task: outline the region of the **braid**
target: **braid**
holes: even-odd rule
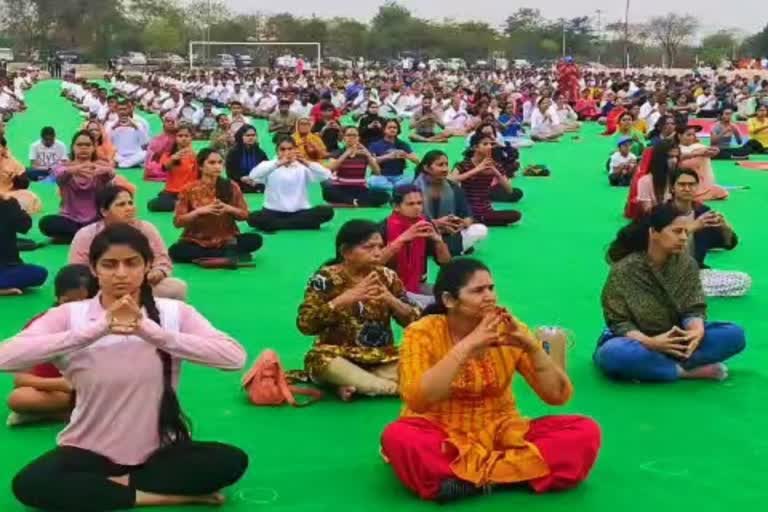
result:
[[[216,198],[223,202],[228,204],[232,202],[233,196],[233,189],[231,181],[224,178],[220,177],[216,179],[215,188],[215,192]]]
[[[158,349],[158,354],[162,362],[163,380],[163,391],[160,403],[159,420],[158,426],[161,446],[166,446],[176,442],[185,442],[191,439],[189,424],[189,420],[183,412],[180,405],[177,394],[173,388],[172,377],[172,357],[166,352]],[[147,313],[147,316],[157,324],[161,323],[160,314],[153,295],[151,286],[145,279],[141,286],[140,293],[141,302]]]

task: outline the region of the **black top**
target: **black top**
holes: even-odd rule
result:
[[[18,265],[23,263],[19,255],[17,244],[17,233],[24,233],[28,232],[32,225],[32,218],[21,207],[16,198],[9,198],[7,199],[0,199],[0,267],[5,267]]]
[[[720,228],[709,227],[698,231],[694,235],[694,258],[701,269],[706,269],[710,268],[705,264],[705,259],[708,252],[713,249],[718,249],[731,250],[737,246],[739,240],[735,232],[733,234],[731,238],[730,243],[726,244],[726,241]],[[707,205],[699,204],[694,209],[694,218],[698,218],[711,210]]]

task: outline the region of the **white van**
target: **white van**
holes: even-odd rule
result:
[[[10,48],[0,48],[0,61],[11,62],[14,60],[14,54],[12,49]]]

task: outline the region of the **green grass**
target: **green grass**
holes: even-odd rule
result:
[[[603,325],[598,297],[607,271],[602,254],[622,221],[625,190],[610,189],[603,170],[611,142],[599,136],[598,126],[587,126],[581,140],[538,146],[522,152],[522,164],[545,163],[554,171],[551,178],[518,178],[515,184],[524,189],[522,224],[509,228],[494,228],[476,255],[492,267],[501,301],[529,325],[560,324],[574,330],[576,344],[570,354],[569,369],[577,393],[567,407],[555,409],[542,404],[524,384],[517,387],[520,409],[529,416],[563,412],[583,413],[595,417],[603,427],[604,444],[596,466],[587,483],[568,493],[538,496],[523,492],[502,493],[456,505],[455,510],[507,511],[534,508],[540,512],[557,510],[647,512],[688,510],[715,511],[730,509],[758,510],[768,491],[762,487],[768,464],[768,442],[761,438],[768,429],[768,414],[764,406],[768,352],[763,344],[768,333],[768,289],[765,281],[768,249],[765,222],[768,205],[768,173],[744,170],[728,162],[715,165],[720,184],[749,185],[751,190],[735,191],[727,202],[714,206],[732,222],[743,241],[735,252],[714,254],[708,261],[713,267],[748,271],[756,282],[748,298],[710,300],[711,318],[742,324],[748,332],[749,348],[731,363],[731,380],[721,384],[688,382],[669,385],[631,385],[605,381],[590,363],[595,341]],[[330,398],[306,409],[250,407],[239,387],[239,376],[186,364],[181,385],[181,401],[193,419],[197,439],[233,442],[251,455],[251,468],[241,482],[229,491],[228,511],[413,511],[434,509],[405,492],[378,454],[378,437],[385,424],[398,416],[399,402],[394,399],[363,400],[347,405]],[[298,367],[312,340],[297,332],[294,318],[306,281],[314,269],[332,254],[334,234],[343,222],[354,217],[382,219],[388,211],[382,210],[339,210],[334,221],[318,232],[282,233],[265,237],[264,248],[254,257],[255,267],[235,271],[213,271],[178,265],[174,274],[190,283],[190,301],[218,327],[232,334],[248,349],[250,361],[266,347],[278,349],[287,367]],[[29,145],[45,124],[53,124],[66,144],[81,121],[73,108],[60,98],[57,82],[43,82],[28,93],[29,110],[10,121],[7,132],[14,155],[25,161]],[[22,465],[53,446],[57,425],[10,430],[0,427],[0,444],[5,450],[0,466],[0,511],[22,511],[8,489],[11,478]],[[0,339],[11,335],[52,302],[51,283],[22,297],[1,299]],[[169,214],[148,214],[144,205],[162,186],[141,182],[141,170],[123,173],[140,186],[137,199],[141,217],[156,224],[170,245],[178,236]],[[29,262],[46,266],[53,273],[66,262],[67,247],[54,246],[22,255]],[[33,185],[50,213],[57,209],[57,199],[53,185]],[[456,139],[444,147],[456,162],[464,142]],[[251,208],[259,207],[261,198],[250,196]],[[156,116],[150,116],[155,133],[161,126]],[[11,379],[4,375],[0,381],[9,391]],[[418,145],[421,155],[433,146]]]

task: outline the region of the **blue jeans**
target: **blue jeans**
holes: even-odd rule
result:
[[[679,368],[691,369],[709,364],[722,362],[742,351],[746,343],[744,330],[735,324],[719,322],[706,322],[705,327],[705,334],[698,348],[687,361],[681,361],[662,353],[650,350],[634,339],[623,337],[615,337],[612,332],[606,331],[601,338],[601,342],[594,354],[593,359],[598,368],[608,377],[621,380],[631,380],[665,382],[676,381],[679,377]]]
[[[376,175],[368,178],[368,187],[372,189],[378,189],[390,191],[400,187],[410,185],[414,181],[410,177],[403,175],[388,176],[380,175]]]
[[[43,267],[37,265],[25,264],[18,265],[0,267],[0,289],[10,289],[14,288],[23,289],[41,286],[45,283],[49,272]]]

